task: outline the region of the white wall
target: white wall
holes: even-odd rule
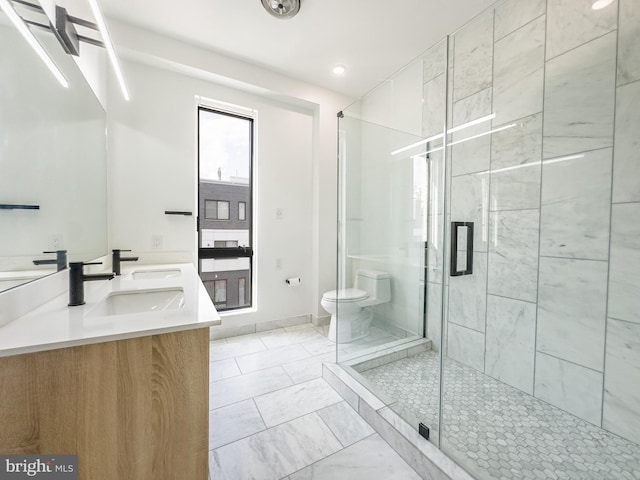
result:
[[[162,235],[162,251],[187,251],[195,255],[194,217],[168,217],[163,214],[165,209],[195,211],[196,178],[195,95],[201,96],[258,110],[257,167],[257,256],[258,296],[257,311],[227,317],[224,325],[243,325],[307,314],[324,315],[319,303],[323,292],[335,288],[336,189],[337,113],[350,99],[276,74],[272,72],[122,24],[109,21],[117,48],[128,57],[123,66],[132,97],[131,103],[124,102],[115,81],[110,81],[108,116],[110,172],[110,247],[131,248],[141,257],[156,258],[157,250],[152,250],[152,236]],[[286,287],[284,279],[298,275],[303,281],[299,288]],[[283,219],[276,219],[276,208],[283,208]],[[283,267],[276,270],[277,258]]]

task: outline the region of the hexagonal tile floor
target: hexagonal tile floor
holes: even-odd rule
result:
[[[446,358],[444,366],[444,391],[442,441],[443,450],[477,478],[508,480],[518,479],[535,480],[635,480],[640,479],[640,446],[611,433],[453,360]],[[384,394],[398,401],[391,407],[402,415],[408,411],[411,417],[417,417],[433,430],[437,430],[439,356],[437,352],[428,351],[360,373]]]

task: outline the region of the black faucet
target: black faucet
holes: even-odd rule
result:
[[[33,260],[33,265],[44,265],[57,264],[57,271],[63,270],[67,268],[67,250],[58,250],[56,251],[46,251],[42,253],[47,254],[56,254],[56,259],[40,260]]]
[[[129,252],[132,250],[116,249],[112,249],[112,270],[115,275],[121,275],[121,267],[120,263],[128,261],[138,261],[139,257],[121,257],[121,252]]]
[[[101,262],[91,262],[87,263],[79,262],[71,262],[69,265],[70,269],[69,276],[69,302],[68,306],[77,306],[85,304],[84,295],[84,281],[111,280],[116,276],[112,273],[104,274],[84,274],[83,269],[83,265],[94,265],[103,263]]]

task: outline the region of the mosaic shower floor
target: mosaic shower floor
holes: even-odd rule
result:
[[[442,437],[442,449],[478,479],[525,480],[569,479],[574,480],[640,480],[640,446],[604,430],[453,360],[447,359],[444,366],[445,386]],[[360,372],[381,393],[396,401],[390,406],[404,418],[417,418],[437,432],[439,356],[437,352],[428,351],[378,367]]]

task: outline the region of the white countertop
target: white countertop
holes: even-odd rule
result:
[[[0,328],[0,357],[138,337],[208,327],[220,324],[220,318],[193,265],[189,263],[164,265],[123,265],[122,274],[110,281],[103,280],[84,282],[86,305],[68,307],[68,291]],[[183,288],[184,294],[184,307],[156,312],[116,315],[100,315],[95,307],[113,292],[173,288]],[[178,269],[182,272],[179,277],[154,279],[134,279],[131,272]]]

